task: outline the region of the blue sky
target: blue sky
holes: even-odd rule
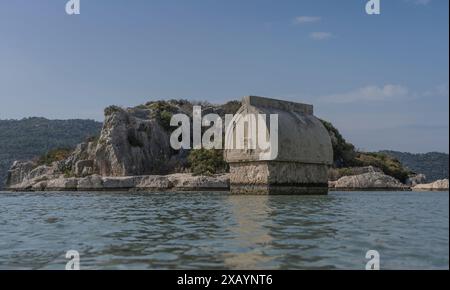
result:
[[[449,96],[448,87],[449,69],[449,0],[381,0],[381,15],[368,16],[365,12],[365,0],[336,1],[332,0],[179,0],[81,0],[81,15],[68,16],[64,11],[66,0],[0,0],[0,119],[40,116],[63,119],[74,118],[90,118],[102,120],[103,108],[111,104],[131,106],[155,99],[184,98],[219,103],[249,95],[260,95],[314,104],[316,115],[334,123],[347,139],[363,150],[390,149],[415,152],[440,151],[449,152]]]

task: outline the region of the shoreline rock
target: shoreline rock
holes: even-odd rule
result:
[[[434,182],[425,184],[419,184],[413,187],[412,188],[413,191],[448,191],[449,189],[449,181],[448,179],[444,179],[442,180],[438,180]]]
[[[103,177],[99,175],[95,175],[79,178],[75,177],[67,178],[61,176],[54,179],[44,180],[34,179],[10,186],[7,190],[33,192],[48,191],[202,191],[206,190],[217,191],[224,191],[229,189],[229,178],[228,174],[217,175],[213,176],[194,176],[191,174],[172,174],[170,175],[149,175],[135,176],[113,177]]]
[[[41,179],[43,178],[28,179],[21,183],[6,188],[7,191],[20,192],[18,191],[29,192],[80,191],[94,191],[98,192],[117,191],[129,192],[142,191],[148,191],[152,192],[159,191],[163,192],[170,191],[174,192],[193,191],[229,191],[230,185],[229,174],[223,174],[211,176],[197,176],[187,173],[178,173],[167,175],[150,175],[115,177],[103,177],[99,175],[93,175],[85,177],[74,177],[66,178],[62,176],[56,177],[52,179]],[[421,184],[411,187],[403,184],[391,177],[378,172],[374,172],[350,176],[345,176],[336,181],[328,181],[329,191],[444,191],[449,191],[448,179],[440,180],[426,184]]]
[[[411,187],[413,187],[420,184],[425,184],[427,180],[427,177],[423,174],[416,174],[411,176],[406,180],[406,184]]]
[[[58,168],[60,163],[56,162],[50,166],[42,166],[34,168],[32,162],[16,162],[10,171],[10,179],[16,182],[5,189],[13,191],[37,192],[46,191],[184,191],[228,191],[230,187],[230,174],[228,173],[211,176],[195,176],[189,173],[177,173],[166,175],[108,176],[103,176],[96,174],[80,177],[67,177]],[[383,173],[375,168],[363,168],[365,173],[345,176],[328,182],[328,190],[333,191],[427,191],[448,191],[448,179],[436,181],[428,184],[418,184],[412,187],[404,184],[394,178]]]
[[[392,177],[377,171],[369,172],[357,175],[348,176],[344,176],[335,181],[329,181],[329,189],[336,191],[364,191],[368,190],[375,191],[387,190],[394,191],[409,191],[412,189],[408,186],[407,186],[396,179]]]

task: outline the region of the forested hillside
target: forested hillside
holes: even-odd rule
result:
[[[0,120],[0,188],[3,186],[8,170],[14,160],[25,160],[33,158],[55,148],[73,147],[74,146],[90,136],[96,135],[100,132],[102,123],[91,120],[50,120],[43,118],[32,117],[19,120]]]
[[[440,179],[447,179],[449,176],[448,172],[449,160],[449,155],[445,153],[432,152],[428,153],[420,154],[415,154],[403,152],[393,151],[382,151],[382,152],[395,158],[399,160],[403,165],[407,167],[411,170],[417,173],[422,173],[426,175],[428,183]]]

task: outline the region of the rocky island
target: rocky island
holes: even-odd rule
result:
[[[52,150],[40,157],[25,161],[16,161],[9,170],[6,185],[8,190],[22,191],[186,191],[215,190],[228,191],[242,175],[236,171],[243,163],[236,167],[232,155],[227,156],[232,168],[223,158],[224,150],[173,150],[170,145],[170,136],[173,129],[170,125],[171,117],[175,114],[185,114],[192,118],[192,110],[194,103],[184,100],[172,100],[151,102],[133,108],[109,107],[104,110],[105,119],[100,134],[81,143],[72,150]],[[286,110],[286,122],[294,114],[303,116],[292,119],[293,125],[303,134],[312,127],[302,128],[303,124],[315,124],[321,133],[310,137],[317,142],[313,151],[300,151],[291,156],[294,168],[303,176],[316,172],[317,174],[303,180],[286,180],[286,185],[298,183],[297,188],[308,185],[313,178],[318,178],[318,184],[331,190],[411,190],[412,186],[416,190],[448,190],[448,180],[428,187],[419,183],[425,183],[425,179],[403,167],[399,161],[382,153],[372,153],[358,152],[353,145],[345,141],[337,129],[327,122],[307,115],[309,109],[308,105],[300,106],[293,105],[296,110],[292,107],[274,108],[279,113]],[[247,97],[241,102],[233,101],[220,106],[201,102],[204,114],[215,113],[222,117],[226,114],[233,114],[253,101]],[[301,163],[310,164],[313,156],[319,157],[317,164],[324,164],[319,171],[310,169],[302,171]],[[273,179],[273,184],[279,186],[283,176]],[[280,161],[285,162],[290,154],[282,155]],[[244,182],[253,183],[252,178]],[[274,168],[274,172],[284,172]],[[280,136],[289,136],[286,132]]]

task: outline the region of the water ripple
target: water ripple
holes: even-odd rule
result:
[[[0,269],[65,269],[65,252],[72,249],[80,252],[82,269],[365,269],[365,253],[372,249],[379,251],[381,256],[381,267],[387,269],[449,269],[449,210],[448,193],[392,192],[354,192],[344,193],[334,192],[327,196],[234,196],[216,193],[173,193],[169,194],[139,193],[0,193]]]

